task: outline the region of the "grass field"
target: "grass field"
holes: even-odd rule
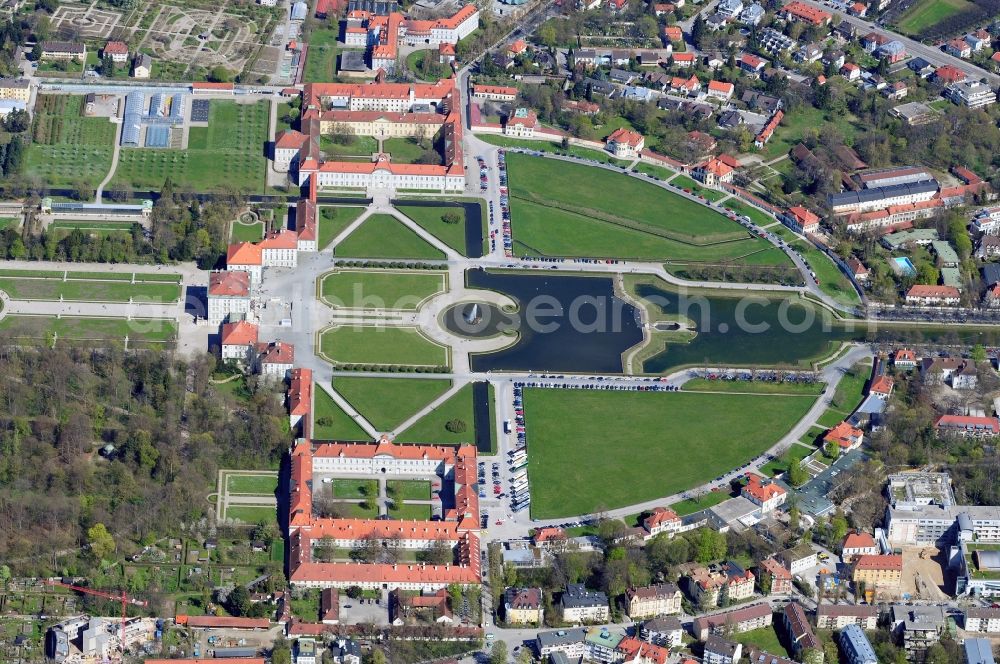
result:
[[[141,283],[133,284],[123,281],[70,280],[5,277],[0,277],[0,289],[6,292],[12,300],[61,300],[107,302],[129,302],[130,298],[136,302],[176,302],[180,297],[181,289],[179,285],[163,283]]]
[[[226,508],[225,518],[231,519],[239,519],[245,523],[254,524],[263,522],[266,523],[274,522],[277,517],[276,508],[268,506],[259,506],[233,505]]]
[[[670,506],[679,516],[683,516],[697,512],[717,505],[731,497],[726,491],[713,491],[699,497],[686,499],[673,504]]]
[[[476,137],[487,143],[503,147],[519,148],[563,155],[570,155],[603,163],[623,163],[616,160],[607,152],[576,146],[571,146],[567,149],[562,148],[561,142],[512,138],[504,136],[489,134],[481,134]]]
[[[16,228],[20,223],[20,219],[10,218],[0,218],[0,231],[9,228]]]
[[[303,82],[309,83],[316,82],[329,82],[335,80],[337,69],[337,42],[338,32],[337,28],[329,29],[323,29],[315,28],[309,33],[307,57],[303,73]]]
[[[324,389],[318,387],[314,388],[314,413],[313,438],[323,440],[356,441],[369,441],[370,437],[354,420],[343,411]]]
[[[710,201],[714,202],[724,197],[724,193],[713,189],[705,188],[695,180],[683,174],[677,174],[669,183],[675,186],[687,190],[691,193],[701,196]]]
[[[329,360],[339,364],[404,365],[417,366],[443,366],[449,363],[448,349],[428,339],[413,327],[378,327],[369,325],[351,326],[341,326],[330,328],[320,334],[320,352]]]
[[[29,342],[47,343],[49,335],[55,335],[59,339],[78,341],[93,341],[122,340],[127,336],[131,345],[142,342],[151,343],[162,343],[176,338],[177,326],[175,321],[166,319],[141,319],[66,317],[61,318],[38,316],[25,316],[9,315],[0,320],[0,331],[9,339],[17,339]]]
[[[415,520],[428,521],[431,516],[431,506],[426,504],[394,503],[394,507],[388,511],[391,518],[403,520]]]
[[[374,480],[346,479],[334,479],[332,483],[334,496],[338,498],[361,498],[369,496],[375,498],[378,494],[378,482]]]
[[[782,383],[755,381],[725,381],[694,378],[684,383],[682,389],[686,391],[705,392],[719,392],[742,393],[769,394],[814,395],[820,395],[825,387],[824,383],[798,383],[786,382]]]
[[[769,462],[761,467],[761,471],[767,475],[772,477],[788,471],[793,464],[797,463],[810,454],[816,449],[799,444],[793,444],[783,453],[777,458]]]
[[[49,224],[47,230],[51,232],[58,231],[72,232],[74,230],[79,230],[86,234],[99,234],[103,235],[115,233],[131,233],[134,224],[126,222],[86,221],[62,220],[57,220]]]
[[[738,261],[743,256],[764,250],[770,246],[763,240],[753,237],[737,224],[716,211],[647,182],[587,166],[554,162],[524,155],[510,154],[507,159],[510,174],[512,227],[517,252],[558,256],[609,256],[649,260]],[[615,197],[605,196],[607,191],[616,191]]]
[[[263,239],[264,225],[262,222],[247,224],[237,222],[233,222],[231,228],[231,242],[255,242]]]
[[[444,292],[446,284],[446,273],[419,271],[375,271],[341,270],[324,275],[320,283],[321,298],[327,303],[335,307],[390,310],[416,310],[421,302],[438,293]]]
[[[399,206],[399,210],[405,215],[437,238],[462,255],[466,255],[465,230],[465,209],[460,207],[447,207]],[[443,215],[451,213],[456,214],[463,220],[458,223],[447,223],[442,220]]]
[[[416,163],[419,158],[425,153],[425,149],[419,145],[415,138],[403,137],[391,138],[384,139],[382,145],[383,151],[389,153],[393,163],[403,163],[407,164]]]
[[[421,480],[387,480],[387,494],[397,501],[418,500],[431,500],[431,486],[430,482]]]
[[[972,7],[973,3],[966,0],[919,0],[911,5],[895,22],[895,26],[905,33],[918,36],[948,18],[962,11]]]
[[[369,217],[333,250],[337,257],[364,258],[403,259],[425,259],[432,260],[446,258],[443,253],[426,242],[392,215],[376,214]]]
[[[778,637],[774,625],[732,635],[732,638],[737,642],[746,645],[752,644],[758,646],[770,654],[782,657],[790,655],[782,645]]]
[[[365,208],[360,207],[321,206],[319,210],[318,227],[318,244],[320,250],[325,249],[334,239],[334,238],[365,212]]]
[[[804,240],[797,240],[789,244],[799,252],[820,281],[820,289],[828,295],[841,302],[848,304],[860,304],[860,296],[847,276],[833,263],[831,259],[809,242]]]
[[[208,127],[191,127],[188,150],[164,149],[122,148],[119,163],[112,184],[122,184],[138,188],[159,188],[168,176],[176,186],[191,188],[200,191],[230,188],[255,192],[263,191],[265,168],[264,146],[267,139],[269,119],[269,106],[265,103],[241,104],[234,101],[211,100]]]
[[[244,494],[268,496],[273,495],[277,488],[278,484],[278,477],[271,475],[246,475],[228,474],[226,477],[226,489],[228,493],[237,494]]]
[[[870,374],[870,366],[864,363],[859,363],[844,375],[838,383],[831,405],[817,420],[818,425],[825,428],[831,428],[849,417],[864,398],[864,389]]]
[[[390,431],[442,394],[450,387],[450,381],[445,379],[390,378],[338,377],[334,379],[333,386],[349,403],[379,431]]]
[[[529,459],[533,518],[554,518],[611,509],[674,494],[701,484],[741,464],[770,447],[807,413],[815,398],[810,396],[776,398],[766,395],[623,392],[531,389],[525,391],[525,411],[533,449]],[[639,463],[643,472],[635,472]],[[568,459],[578,460],[570,466]]]
[[[776,220],[754,207],[735,198],[731,198],[722,204],[722,205],[740,215],[744,215],[750,218],[756,224],[763,227],[774,223]]]
[[[475,441],[474,410],[473,411],[472,385],[468,384],[459,390],[447,400],[397,436],[397,440],[401,442],[448,444],[470,443]],[[453,432],[446,429],[446,424],[454,420],[460,420],[466,424],[466,430],[462,432]]]
[[[116,128],[107,118],[94,118],[82,117],[81,112],[83,97],[77,96],[70,97],[39,95],[36,105],[36,116],[33,131],[33,143],[28,147],[25,157],[24,174],[30,178],[38,178],[51,187],[72,187],[80,183],[92,188],[97,186],[107,174],[113,151]]]

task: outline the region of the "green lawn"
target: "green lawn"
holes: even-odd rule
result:
[[[420,500],[431,500],[431,484],[429,481],[417,480],[389,480],[387,483],[387,492],[390,497],[397,501]]]
[[[761,153],[763,159],[768,160],[787,153],[796,144],[801,141],[806,131],[829,124],[835,126],[845,138],[851,139],[857,130],[855,123],[856,119],[852,114],[831,111],[825,112],[810,106],[800,105],[793,111],[786,113],[774,134]]]
[[[333,493],[336,498],[342,498],[346,499],[370,497],[377,497],[379,491],[377,480],[343,479],[336,478],[332,483]]]
[[[770,394],[819,395],[823,391],[825,384],[819,383],[766,382],[760,381],[728,381],[694,378],[684,383],[682,389],[686,391],[705,392],[728,392]]]
[[[686,499],[670,505],[670,506],[679,516],[683,516],[707,509],[723,502],[731,497],[726,491],[711,491],[699,497]]]
[[[445,379],[390,378],[338,377],[334,379],[333,386],[353,407],[379,431],[388,431],[393,429],[450,388],[450,381]]]
[[[334,158],[340,157],[349,158],[356,158],[360,161],[371,161],[371,155],[378,151],[378,141],[375,137],[350,134],[322,134],[320,138],[320,150],[329,157]],[[333,140],[336,135],[339,140]]]
[[[82,117],[81,112],[83,97],[76,96],[70,97],[39,95],[35,110],[36,117],[32,132],[33,141],[26,151],[24,171],[26,176],[39,179],[49,186],[58,187],[71,187],[82,184],[93,189],[107,174],[113,151],[116,128],[107,118]]]
[[[392,162],[409,164],[414,163],[426,152],[425,148],[421,147],[415,138],[405,137],[383,139],[382,150],[390,155]]]
[[[322,276],[320,288],[322,300],[334,307],[386,310],[416,310],[421,303],[435,294],[444,292],[446,284],[446,273],[422,271],[379,271],[339,270]]]
[[[20,223],[20,219],[10,218],[0,218],[0,231],[4,230],[8,228],[16,228]]]
[[[58,339],[77,341],[92,341],[123,340],[127,335],[131,347],[145,343],[160,343],[176,339],[177,326],[175,321],[167,319],[142,319],[104,318],[27,316],[9,315],[0,320],[0,331],[9,339],[18,339],[28,342],[49,343],[48,335],[57,335]]]
[[[395,259],[424,259],[433,260],[446,258],[443,253],[426,242],[392,215],[376,214],[369,217],[334,249],[334,253],[339,257]]]
[[[691,193],[701,196],[709,201],[714,202],[724,197],[726,194],[717,190],[704,187],[694,179],[683,174],[679,174],[670,180],[670,184],[682,189],[687,190]]]
[[[226,508],[225,518],[231,519],[237,519],[249,524],[264,523],[270,523],[276,521],[277,516],[275,507],[265,506],[231,505]]]
[[[895,26],[905,33],[918,36],[945,20],[971,7],[975,4],[966,0],[919,0],[911,5],[895,22]]]
[[[337,46],[338,28],[313,28],[308,37],[308,49],[306,61],[303,73],[303,82],[309,83],[314,82],[328,82],[336,80],[337,68],[337,57],[338,51]]]
[[[181,287],[175,284],[159,283],[141,283],[133,284],[119,280],[109,281],[83,280],[79,279],[66,281],[51,279],[0,277],[0,289],[6,292],[12,300],[56,300],[62,299],[73,301],[118,302],[129,302],[130,298],[136,302],[175,302],[180,298]]]
[[[752,644],[761,648],[770,654],[782,657],[790,655],[781,644],[776,632],[774,626],[769,626],[733,635],[732,638],[737,642],[747,645]]]
[[[364,213],[365,207],[320,206],[318,221],[318,243],[320,251],[325,249],[336,237],[340,233]]]
[[[263,102],[244,104],[226,100],[211,100],[208,127],[192,127],[187,150],[167,149],[122,148],[118,167],[111,185],[125,185],[137,188],[159,188],[168,176],[176,186],[202,191],[232,188],[254,192],[263,191],[266,164],[262,149],[267,139],[269,120],[269,105]]]
[[[263,238],[264,226],[263,222],[257,222],[250,224],[246,224],[238,222],[233,222],[231,229],[231,242],[257,242]]]
[[[627,162],[616,160],[607,152],[576,146],[569,146],[567,150],[562,147],[561,142],[512,138],[493,134],[481,134],[476,137],[487,143],[503,147],[519,148],[561,155],[570,155],[603,163],[614,163],[618,165],[623,165]]]
[[[798,240],[789,244],[799,252],[819,280],[820,289],[829,296],[841,302],[853,305],[860,304],[860,296],[848,278],[831,259],[809,242],[804,240]]]
[[[278,484],[278,477],[271,475],[240,475],[230,474],[226,476],[226,488],[229,493],[241,494],[264,495],[268,496],[273,495],[277,488]]]
[[[422,81],[432,82],[436,82],[441,79],[451,76],[452,71],[450,66],[439,62],[437,49],[416,50],[409,54],[406,59],[406,66],[409,71],[413,72],[416,78]],[[429,58],[429,64],[424,60]]]
[[[394,519],[407,520],[417,520],[426,521],[430,520],[431,514],[431,505],[404,503],[402,504],[395,504],[394,508],[389,510],[390,517]]]
[[[813,396],[775,398],[768,395],[714,394],[527,389],[524,397],[526,418],[533,449],[528,461],[533,498],[531,512],[532,518],[553,518],[612,509],[673,494],[703,483],[749,460],[778,441],[814,404]]]
[[[793,444],[782,454],[777,458],[769,462],[761,467],[761,471],[767,475],[772,477],[785,472],[794,464],[797,463],[810,454],[815,451],[814,447],[797,444]]]
[[[79,230],[86,233],[100,232],[102,233],[111,232],[131,232],[134,226],[132,222],[112,222],[96,220],[90,221],[58,220],[50,223],[48,227],[49,231],[58,230],[66,231]],[[0,222],[0,230],[4,226]]]
[[[465,234],[466,228],[466,217],[464,208],[445,206],[438,207],[410,206],[399,205],[398,209],[406,216],[457,252],[464,256],[466,252]],[[447,214],[457,214],[460,219],[459,223],[447,223],[441,218]]]
[[[634,171],[651,175],[661,180],[667,180],[676,174],[676,172],[666,168],[657,166],[643,162],[641,162],[635,166]]]
[[[775,222],[776,220],[758,209],[736,198],[730,198],[721,205],[732,210],[738,214],[747,216],[756,224],[763,227]]]
[[[369,441],[370,437],[354,420],[343,411],[324,389],[316,387],[314,391],[314,413],[313,438],[321,440],[354,441]]]
[[[401,365],[416,366],[444,366],[450,363],[448,349],[430,340],[413,327],[378,327],[370,325],[339,326],[328,329],[320,334],[320,352],[330,361],[340,364]]]
[[[475,443],[475,433],[472,391],[472,384],[464,386],[447,400],[410,427],[400,433],[396,440],[403,442],[445,444]],[[460,420],[466,424],[465,432],[451,432],[445,427],[450,421]]]

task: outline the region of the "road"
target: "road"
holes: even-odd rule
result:
[[[1000,76],[980,68],[967,61],[948,54],[936,47],[927,45],[899,34],[868,20],[844,14],[837,14],[840,18],[857,28],[861,37],[868,32],[874,31],[888,35],[904,44],[909,55],[918,56],[937,66],[946,65],[952,65],[965,72],[971,77],[977,79],[986,79],[994,89],[1000,84]],[[830,7],[821,2],[814,0],[801,0],[807,5],[830,12]]]

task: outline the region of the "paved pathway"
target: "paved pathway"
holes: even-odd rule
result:
[[[314,379],[314,385],[317,386],[330,396],[337,405],[357,424],[370,436],[374,439],[379,438],[379,433],[371,423],[365,418],[341,395],[334,389],[333,389],[329,380],[321,381]]]
[[[103,190],[112,179],[116,171],[119,162],[121,146],[120,145],[123,128],[123,121],[117,117],[111,120],[116,124],[116,128],[111,165],[107,174],[97,188],[95,199],[97,203],[101,203],[103,198]]]

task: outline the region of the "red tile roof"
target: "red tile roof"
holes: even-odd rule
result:
[[[250,290],[250,273],[243,271],[215,271],[210,274],[210,280],[208,294],[212,296],[223,297],[248,297]]]
[[[927,298],[931,297],[944,298],[960,298],[960,291],[956,288],[949,286],[918,284],[911,287],[907,292],[906,297],[914,297]]]
[[[262,364],[277,364],[286,365],[294,363],[294,345],[276,341],[269,343],[257,343],[257,349],[260,354],[259,361]]]
[[[271,625],[270,620],[259,618],[251,618],[220,616],[198,616],[176,615],[175,622],[180,625],[185,625],[195,628],[219,628],[242,629],[269,629]]]
[[[847,535],[843,543],[842,549],[868,549],[873,548],[877,545],[872,534],[860,532],[854,532]]]
[[[708,82],[708,91],[727,93],[731,94],[734,89],[734,84],[726,82],[712,80]]]
[[[262,249],[293,249],[297,248],[297,233],[287,230],[282,230],[275,232],[271,232],[262,240],[257,245]]]
[[[103,51],[105,55],[118,54],[128,55],[128,45],[121,41],[109,41],[104,45]]]
[[[850,425],[847,421],[840,423],[826,433],[824,436],[824,442],[835,442],[841,447],[848,448],[857,444],[857,440],[863,436],[863,431]]]
[[[995,434],[1000,434],[1000,419],[993,417],[985,417],[950,415],[941,415],[936,419],[934,424],[935,428],[976,429],[988,430]]]
[[[202,82],[193,82],[191,86],[193,90],[219,90],[230,91],[234,90],[234,84],[230,82],[228,83]]]
[[[887,395],[891,394],[895,383],[891,377],[884,375],[880,375],[873,381],[869,390],[869,393],[883,394]]]
[[[234,323],[227,323],[223,324],[221,332],[221,343],[223,346],[232,345],[244,346],[250,344],[257,344],[259,330],[258,325],[244,321],[239,321]]]
[[[518,89],[515,87],[500,86],[492,85],[482,85],[478,84],[473,86],[473,95],[484,95],[488,94],[493,95],[506,95],[516,97],[518,93]]]
[[[623,128],[619,128],[605,139],[610,143],[626,144],[635,149],[644,139],[642,135],[637,132]]]
[[[875,570],[902,570],[903,564],[903,559],[902,555],[868,555],[860,555],[854,562],[854,569]]]
[[[230,244],[227,251],[227,265],[262,265],[263,259],[262,251],[261,247],[250,242],[239,242],[241,243]]]
[[[934,78],[946,83],[952,83],[965,80],[967,76],[965,72],[951,65],[945,65],[935,70],[934,74]]]
[[[279,149],[300,149],[308,140],[308,136],[296,130],[285,130],[278,134],[275,141],[275,147]]]
[[[748,484],[743,488],[742,492],[749,495],[753,499],[761,503],[766,502],[778,496],[784,495],[786,492],[781,486],[769,480],[765,483],[763,478],[756,474],[751,474],[748,479]]]
[[[794,0],[782,8],[782,12],[786,13],[799,20],[815,25],[821,25],[830,21],[832,17],[831,14],[820,9],[811,6],[797,0]]]
[[[652,510],[652,513],[643,520],[643,525],[646,529],[651,531],[655,527],[670,522],[679,521],[679,517],[674,510],[664,507],[657,507]]]
[[[644,664],[666,664],[668,658],[670,653],[669,649],[639,640],[631,636],[627,636],[618,643],[617,650],[625,655],[625,662],[640,661]]]
[[[820,219],[817,215],[806,208],[801,206],[792,206],[788,211],[796,220],[803,227],[815,225],[819,223]]]
[[[287,394],[289,411],[291,415],[303,416],[308,415],[312,407],[312,394],[313,382],[311,369],[305,368],[297,368],[292,370],[289,389]]]
[[[895,351],[893,356],[894,362],[909,362],[916,363],[916,355],[914,351],[910,349],[900,349]]]
[[[557,527],[543,527],[537,529],[533,538],[533,539],[536,544],[554,541],[561,541],[567,538],[565,531],[561,528]]]
[[[693,63],[696,56],[692,53],[683,52],[681,53],[674,53],[670,56],[674,62],[684,62]]]

